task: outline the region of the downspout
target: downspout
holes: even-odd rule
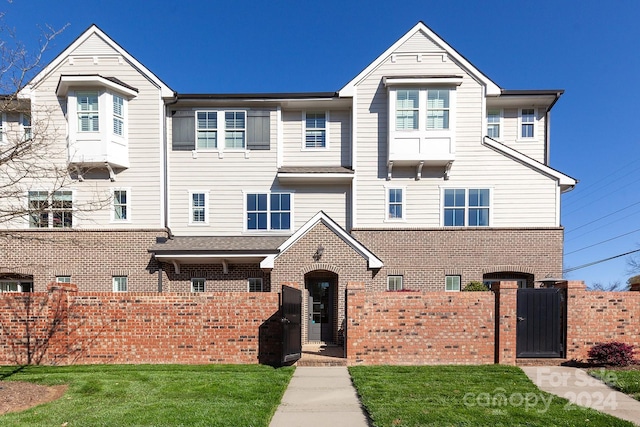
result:
[[[544,156],[545,164],[548,166],[550,163],[550,114],[551,110],[555,104],[559,99],[563,92],[557,92],[554,100],[545,111],[545,135]]]

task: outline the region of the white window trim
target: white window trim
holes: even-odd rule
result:
[[[8,123],[7,125],[6,113],[0,113],[0,144],[4,144],[8,143],[7,132],[8,128],[7,127]]]
[[[402,275],[388,275],[387,278],[387,291],[397,291],[404,290],[404,276]],[[400,289],[396,289],[392,290],[390,286],[391,277],[392,278],[396,278],[399,277],[400,279]]]
[[[224,147],[220,147],[221,135],[225,136],[224,135],[224,121],[221,129],[220,121],[221,117],[221,110],[203,109],[199,109],[194,111],[195,123],[194,122],[195,130],[195,138],[194,151],[199,152],[214,152],[223,151]],[[198,113],[216,113],[216,147],[212,148],[198,148]],[[222,115],[222,120],[224,120],[224,115]]]
[[[462,291],[462,279],[461,275],[446,275],[445,278],[445,285],[444,283],[445,292],[458,292]],[[449,290],[447,289],[447,285],[446,282],[448,277],[456,277],[459,279],[458,288],[456,291],[455,289]]]
[[[407,213],[406,209],[407,203],[407,191],[406,186],[388,185],[384,185],[385,196],[385,203],[384,222],[407,222]],[[389,190],[396,189],[402,190],[402,218],[389,218],[389,204],[390,206],[389,197]]]
[[[16,284],[17,290],[15,291],[3,291],[0,287],[0,294],[3,293],[23,292],[23,288],[22,283],[21,281],[11,280],[0,280],[0,284]]]
[[[439,211],[440,219],[440,227],[451,228],[480,228],[484,229],[494,226],[493,220],[494,208],[495,204],[494,197],[494,186],[487,186],[479,185],[477,186],[440,186],[440,207]],[[489,205],[489,212],[488,225],[484,226],[468,226],[468,191],[471,189],[488,189],[490,202]],[[465,225],[461,226],[445,226],[444,209],[445,190],[450,190],[453,189],[465,190],[465,204],[464,208],[465,212]]]
[[[67,275],[59,275],[55,276],[55,282],[58,283],[72,283],[71,280],[71,276]],[[69,280],[66,280],[67,279]]]
[[[487,107],[487,113],[485,119],[485,124],[484,128],[487,136],[489,135],[488,128],[490,124],[496,124],[494,123],[489,123],[488,118],[490,112],[494,111],[499,112],[499,122],[497,123],[499,127],[500,136],[497,138],[491,138],[498,141],[502,141],[504,138],[504,110],[501,108],[491,108]]]
[[[263,278],[253,277],[249,277],[251,278],[247,278],[247,291],[250,292],[264,292],[264,282]],[[250,281],[252,280],[259,280],[260,282],[260,290],[258,291],[251,291]]]
[[[119,223],[117,224],[126,223],[132,223],[131,215],[132,211],[131,206],[131,187],[112,187],[111,190],[111,196],[110,219],[111,223]],[[120,219],[116,218],[115,213],[115,191],[125,191],[127,199],[126,207],[127,213],[127,219]]]
[[[191,278],[191,287],[190,292],[193,293],[199,293],[206,292],[206,279],[204,278]],[[194,281],[202,281],[203,283],[203,289],[202,291],[198,291],[194,290]]]
[[[20,123],[20,137],[24,140],[32,139],[33,137],[33,117],[29,114],[24,113],[20,113],[19,117]],[[26,127],[24,125],[24,119],[27,114],[30,118],[30,125],[28,126],[30,131],[30,137],[26,139],[26,135],[25,131]]]
[[[115,140],[115,142],[119,142],[125,144],[128,139],[128,99],[123,95],[118,93],[112,92],[108,92],[109,97],[111,101],[111,113],[110,117],[111,123],[111,132],[112,136]],[[122,99],[123,103],[122,108],[122,116],[116,116],[114,109],[114,98],[116,96]],[[118,134],[114,132],[114,127],[113,125],[116,118],[122,120],[122,126],[123,128],[122,135],[118,135]]]
[[[306,111],[302,111],[301,121],[302,121],[301,147],[301,151],[324,151],[330,148],[329,128],[330,129],[330,111],[314,110],[308,110]],[[321,113],[324,112],[325,116],[325,147],[306,147],[306,117],[307,113]]]
[[[112,276],[112,286],[113,292],[127,292],[129,291],[128,282],[128,276]],[[125,282],[126,290],[118,290],[116,280],[118,278],[125,278]]]
[[[90,87],[80,86],[68,91],[67,96],[67,122],[69,137],[73,142],[94,141],[97,137],[102,141],[113,142],[128,147],[128,140],[129,104],[131,96],[119,91],[109,90],[103,86],[94,86]],[[77,93],[85,93],[88,92],[93,92],[98,94],[98,131],[80,131],[79,126]],[[123,135],[118,135],[113,132],[114,109],[113,108],[113,94],[123,99]]]
[[[518,137],[517,142],[537,142],[538,138],[538,109],[534,107],[529,107],[527,108],[519,108],[518,111],[518,134],[517,132]],[[523,110],[527,110],[532,108],[534,112],[533,131],[533,137],[523,137],[522,132],[522,123],[523,125],[522,116]]]
[[[30,217],[29,194],[31,192],[43,192],[47,193],[47,202],[49,206],[48,213],[48,223],[47,227],[43,227],[40,229],[52,229],[56,228],[67,229],[75,229],[78,225],[76,198],[76,190],[65,188],[60,188],[54,191],[50,191],[42,189],[34,188],[25,192],[24,199],[26,204],[25,209],[26,214],[25,221],[25,227],[29,229],[39,229],[30,227]],[[53,227],[53,212],[55,211],[52,207],[53,197],[53,193],[60,191],[71,192],[72,204],[71,213],[72,211],[72,220],[71,227]]]
[[[437,137],[449,137],[453,139],[456,131],[457,90],[456,86],[444,85],[429,85],[416,87],[407,86],[389,87],[389,104],[390,108],[389,117],[389,129],[392,134],[398,135],[407,134],[412,135],[420,134],[430,138]],[[428,89],[449,90],[449,127],[445,129],[427,129],[427,105]],[[418,129],[397,129],[396,118],[397,90],[418,90]]]
[[[264,233],[269,235],[280,234],[290,235],[295,230],[294,199],[295,191],[289,190],[242,190],[243,198],[243,232],[246,233],[255,234]],[[247,206],[247,194],[267,194],[267,230],[251,230],[247,228],[247,221],[248,217]],[[271,194],[290,194],[290,228],[286,230],[271,230]]]
[[[188,224],[190,226],[209,226],[209,190],[196,190],[188,190],[188,213],[189,217]],[[197,222],[193,221],[193,198],[192,198],[194,194],[204,194],[205,200],[205,204],[204,208],[205,212],[204,214],[205,218],[205,222]]]
[[[245,153],[245,157],[250,150],[247,147],[247,136],[248,114],[248,110],[244,109],[205,109],[207,108],[194,110],[194,125],[195,131],[194,152],[211,152],[218,153],[221,157],[224,152]],[[197,134],[198,130],[197,121],[197,114],[200,112],[216,112],[217,124],[216,130],[217,134],[216,139],[216,148],[198,148],[197,143]],[[243,129],[244,133],[244,148],[230,148],[226,147],[226,128],[225,113],[228,112],[239,112],[244,113],[245,119],[245,125]]]

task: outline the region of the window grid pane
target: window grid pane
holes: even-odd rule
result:
[[[191,279],[191,292],[205,292],[205,279],[203,278],[195,278]]]
[[[396,93],[396,130],[413,130],[418,129],[419,105],[419,90],[398,90]]]
[[[449,129],[449,103],[450,91],[447,89],[429,89],[427,92],[427,129]]]
[[[225,112],[225,147],[233,149],[245,149],[245,112],[240,111],[238,112]]]
[[[389,189],[388,194],[388,219],[403,219],[403,189]]]
[[[521,138],[534,138],[535,109],[523,109],[521,115]]]
[[[399,275],[395,275],[397,276],[388,276],[388,290],[393,291],[398,291],[403,289],[403,276]]]
[[[248,291],[251,292],[263,292],[263,282],[262,278],[249,278],[248,281]]]
[[[28,193],[29,217],[29,224],[30,228],[45,228],[49,226],[49,214],[48,193],[43,191],[31,191]]]
[[[197,114],[196,126],[197,134],[197,149],[213,149],[217,148],[217,112],[213,111],[199,111]]]
[[[489,111],[487,117],[488,128],[487,129],[487,134],[490,138],[499,139],[500,137],[500,124],[501,118],[500,111]]]
[[[125,190],[114,190],[114,218],[117,220],[127,220],[127,195]]]
[[[275,193],[271,195],[271,230],[286,230],[290,229],[290,194],[284,193]]]
[[[445,289],[447,291],[460,291],[460,287],[461,277],[459,276],[446,276]]]
[[[267,230],[267,194],[247,194],[247,230]]]
[[[78,125],[79,132],[95,132],[99,131],[99,115],[98,92],[79,92],[77,95]]]
[[[127,276],[114,276],[113,279],[113,291],[116,292],[126,292],[128,289],[128,280]]]
[[[206,222],[206,197],[204,193],[193,193],[191,201],[192,217],[192,222],[197,223],[202,223]]]
[[[489,226],[490,206],[490,189],[469,189],[467,194],[467,189],[444,189],[444,218],[443,222],[444,226]],[[468,199],[465,197],[468,193]]]
[[[72,202],[72,191],[57,191],[53,193],[52,200],[52,205],[53,228],[68,228],[72,227],[72,208],[73,210]]]

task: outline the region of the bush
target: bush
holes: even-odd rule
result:
[[[463,291],[488,291],[489,289],[485,284],[479,281],[470,281],[463,289]]]
[[[595,345],[588,351],[589,362],[614,366],[627,366],[634,363],[634,349],[633,345],[629,345],[619,342],[610,342],[608,343],[603,343]]]

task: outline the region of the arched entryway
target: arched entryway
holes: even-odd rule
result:
[[[332,272],[324,270],[316,270],[305,274],[305,290],[303,302],[303,342],[310,343],[335,343],[337,332],[337,313],[338,301],[337,297],[338,279],[338,275]]]
[[[497,272],[485,273],[483,276],[483,282],[487,285],[491,286],[492,282],[505,281],[514,281],[518,283],[518,288],[534,288],[534,276],[533,274],[514,271],[499,271]]]

